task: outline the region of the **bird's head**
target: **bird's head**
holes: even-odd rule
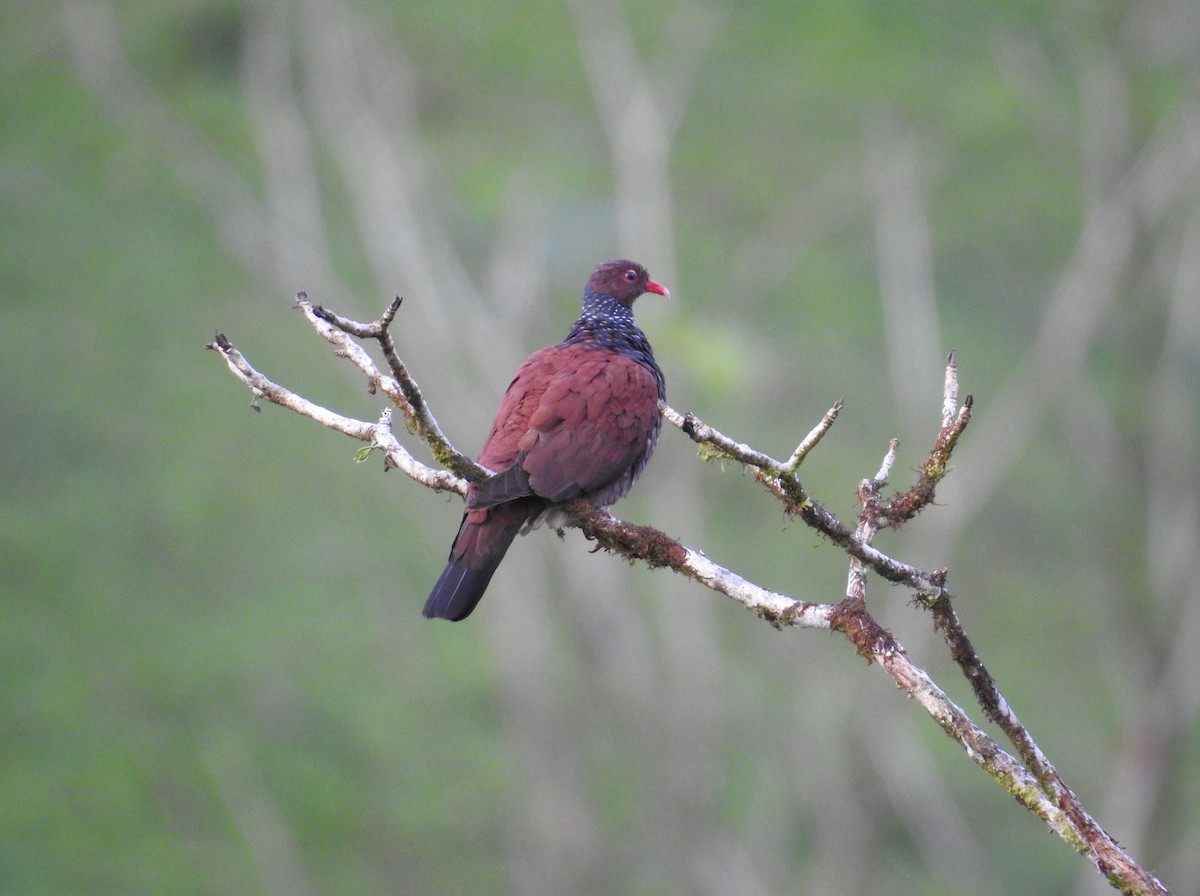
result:
[[[591,275],[586,286],[586,293],[609,296],[626,307],[631,307],[635,299],[646,292],[652,292],[668,298],[670,294],[667,288],[652,280],[645,269],[638,263],[627,260],[612,260],[600,264]]]

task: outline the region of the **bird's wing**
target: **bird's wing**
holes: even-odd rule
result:
[[[657,434],[658,408],[657,382],[653,374],[639,362],[615,352],[583,349],[572,353],[577,362],[550,382],[529,422],[529,428],[520,443],[520,466],[528,474],[531,491],[553,503],[599,491],[631,474],[649,449],[651,438]]]
[[[479,509],[531,494],[555,503],[602,490],[627,476],[630,480],[658,430],[658,386],[654,375],[639,362],[615,352],[570,346],[544,349],[531,356],[519,370],[505,395],[479,462],[498,474],[475,487],[469,506]]]
[[[529,428],[529,420],[538,407],[551,380],[552,371],[559,368],[553,359],[560,347],[554,346],[538,350],[528,357],[514,375],[497,410],[490,432],[478,457],[478,462],[497,474],[473,487],[468,496],[468,508],[484,508],[532,494],[528,475],[518,463],[519,443]]]

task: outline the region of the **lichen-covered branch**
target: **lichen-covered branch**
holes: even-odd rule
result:
[[[803,627],[828,628],[833,605],[800,601],[759,586],[653,528],[625,522],[584,501],[572,501],[562,506],[586,536],[608,550],[655,567],[668,567],[728,597],[777,624]],[[449,471],[430,467],[417,461],[397,440],[391,428],[391,410],[385,410],[376,424],[335,414],[270,381],[251,366],[222,333],[205,347],[220,353],[233,373],[259,398],[264,399],[384,451],[385,467],[395,468],[426,487],[466,495],[468,480]],[[318,332],[338,347],[337,354],[362,367],[370,383],[397,402],[408,400],[395,389],[395,381],[376,370],[368,355],[352,341],[336,338],[352,330],[364,332],[370,327],[313,308],[311,317]],[[468,460],[470,474],[478,478],[488,476],[488,471]],[[447,439],[447,450],[458,454]]]
[[[664,404],[662,408],[664,418],[702,446],[709,446],[714,451],[701,454],[704,459],[734,460],[747,465],[757,481],[780,500],[786,512],[797,517],[889,582],[910,586],[922,600],[933,600],[944,591],[944,573],[924,571],[889,556],[860,540],[848,526],[810,497],[797,478],[796,469],[805,456],[835,421],[843,405],[840,400],[832,406],[818,425],[803,441],[786,464],[723,434],[691,413],[683,414]]]
[[[438,462],[460,476],[471,481],[478,481],[490,474],[470,458],[455,449],[445,436],[427,404],[419,387],[396,352],[390,333],[390,326],[403,300],[395,298],[377,321],[366,324],[358,323],[310,302],[303,291],[296,296],[297,304],[319,335],[335,346],[337,354],[350,360],[366,375],[370,392],[383,391],[403,413],[407,429],[424,440]],[[348,336],[378,340],[392,373],[390,377],[381,374],[368,353]]]
[[[378,421],[372,423],[339,415],[309,401],[270,380],[251,366],[223,334],[218,333],[206,347],[221,354],[230,369],[250,390],[254,396],[291,410],[328,428],[355,438],[383,451],[387,468],[397,468],[421,484],[433,489],[454,491],[466,495],[466,482],[449,471],[431,468],[418,462],[397,440],[391,427],[391,410],[385,410]]]
[[[881,526],[901,527],[932,502],[935,488],[950,469],[950,456],[972,416],[971,396],[958,405],[957,363],[952,352],[947,361],[938,435],[914,485],[887,500],[880,497],[896,459],[898,444],[892,439],[878,473],[859,484],[859,518],[853,530],[811,498],[797,476],[803,460],[835,422],[843,404],[836,402],[784,463],[709,426],[693,414],[682,414],[664,404],[659,408],[665,419],[700,445],[702,458],[740,461],[785,508],[848,554],[850,565],[846,597],[837,603],[812,602],[764,589],[655,528],[626,522],[584,501],[567,502],[561,508],[585,536],[605,549],[656,568],[669,568],[735,600],[776,627],[821,628],[842,633],[862,656],[879,665],[980,766],[1050,829],[1086,857],[1123,893],[1169,896],[1167,889],[1123,852],[1084,809],[1007,704],[955,614],[945,570],[924,571],[884,554],[870,543]],[[218,352],[253,395],[289,409],[382,451],[386,468],[396,468],[426,487],[466,494],[467,484],[491,474],[460,452],[447,439],[397,352],[389,330],[401,305],[396,298],[378,320],[363,325],[312,303],[300,292],[297,303],[317,333],[364,374],[370,394],[383,393],[403,415],[407,429],[426,443],[444,470],[421,463],[395,438],[390,407],[374,423],[338,415],[263,377],[220,333],[207,347]],[[910,589],[931,614],[988,719],[999,725],[1017,749],[1019,760],[1002,749],[911,660],[892,634],[877,624],[867,608],[867,571]],[[383,374],[358,340],[378,341],[390,372]]]

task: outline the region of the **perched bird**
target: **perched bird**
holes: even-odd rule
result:
[[[655,446],[662,425],[657,403],[665,398],[664,379],[645,336],[635,323],[631,305],[646,291],[669,297],[668,289],[650,279],[643,266],[625,259],[599,264],[585,285],[581,315],[561,344],[537,350],[519,367],[503,398],[477,462],[496,474],[470,487],[462,521],[446,566],[424,605],[423,616],[458,621],[471,614],[516,535],[535,526],[551,504],[581,498],[605,508],[626,494],[644,467]]]

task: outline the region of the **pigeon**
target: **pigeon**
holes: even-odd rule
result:
[[[555,504],[579,498],[605,509],[627,494],[649,459],[661,430],[660,402],[665,400],[665,380],[646,337],[633,320],[632,305],[641,294],[671,295],[640,264],[625,259],[600,263],[585,284],[581,314],[561,343],[535,351],[517,370],[503,397],[477,462],[494,475],[469,487],[465,511],[446,566],[425,603],[423,616],[457,621],[466,618],[476,607],[514,538],[543,521],[561,527],[566,518],[553,512]]]

